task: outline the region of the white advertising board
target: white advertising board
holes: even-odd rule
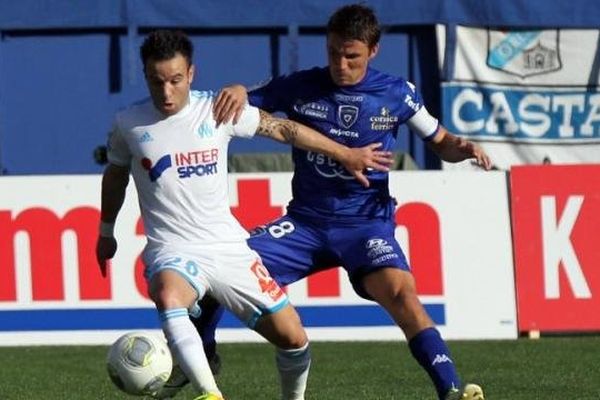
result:
[[[108,278],[102,278],[95,262],[94,250],[99,216],[100,176],[47,176],[43,177],[0,177],[0,345],[56,344],[107,344],[126,331],[141,329],[158,329],[158,319],[151,303],[147,298],[139,255],[145,244],[133,184],[128,189],[128,197],[119,216],[116,231],[119,247]],[[412,265],[421,299],[444,336],[449,339],[516,338],[517,328],[513,270],[506,177],[503,172],[394,172],[390,174],[391,193],[399,202],[396,217],[398,223],[397,236]],[[403,338],[399,330],[378,306],[355,295],[343,271],[336,269],[297,283],[288,288],[291,299],[299,310],[312,340],[390,340]],[[289,173],[231,174],[230,179],[230,195],[232,210],[245,226],[250,227],[281,215],[291,195]],[[260,337],[227,314],[218,332],[219,341],[261,341]]]

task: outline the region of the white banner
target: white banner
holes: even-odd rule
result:
[[[455,34],[438,27],[438,40],[445,78],[442,84],[443,100],[443,123],[450,131],[481,143],[491,157],[495,166],[500,169],[507,169],[514,165],[551,163],[568,164],[598,162],[600,158],[600,95],[599,91],[600,53],[598,49],[598,30],[563,30],[557,29],[535,30],[500,30],[464,27],[457,27]],[[470,162],[455,164],[445,164],[444,168],[470,168]]]
[[[60,177],[0,177],[0,345],[52,344],[108,344],[125,331],[158,328],[158,320],[152,304],[147,298],[139,257],[144,241],[135,191],[131,185],[116,227],[119,248],[108,279],[101,278],[95,261],[94,251],[99,215],[100,176],[64,176]],[[400,202],[395,216],[398,223],[397,235],[411,263],[422,301],[445,337],[450,339],[513,338],[517,337],[517,328],[506,177],[504,173],[394,172],[390,175],[392,193]],[[344,272],[336,269],[297,283],[287,289],[313,340],[381,340],[402,339],[402,334],[380,307],[355,295]],[[230,179],[232,210],[246,226],[264,222],[282,214],[291,194],[289,173],[269,174],[231,174]],[[220,341],[261,341],[255,333],[242,326],[230,315],[226,315],[218,332]]]

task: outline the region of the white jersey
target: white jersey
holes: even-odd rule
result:
[[[177,114],[166,117],[156,110],[150,99],[132,106],[117,114],[116,120],[109,139],[108,158],[110,163],[120,166],[128,166],[134,179],[149,247],[165,245],[174,246],[204,245],[244,241],[248,235],[231,213],[229,206],[227,170],[227,154],[228,144],[232,136],[253,137],[259,124],[259,113],[257,108],[247,105],[237,125],[223,124],[217,128],[212,113],[214,94],[210,92],[191,91],[188,104]]]

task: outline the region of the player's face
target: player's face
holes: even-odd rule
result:
[[[334,82],[339,86],[347,86],[357,84],[364,78],[370,61],[376,54],[378,50],[378,44],[370,48],[367,43],[357,40],[345,40],[334,34],[329,34],[327,39],[328,62],[330,74]]]
[[[194,74],[194,66],[188,64],[187,60],[180,54],[170,59],[158,61],[148,60],[146,66],[145,75],[150,94],[154,105],[163,115],[168,116],[176,114],[187,105],[189,98],[189,92]]]

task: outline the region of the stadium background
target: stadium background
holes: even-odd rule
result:
[[[24,282],[17,282],[19,298],[14,293],[14,268],[36,262],[35,254],[58,254],[43,248],[16,242],[16,231],[22,231],[26,215],[36,225],[44,227],[37,211],[50,209],[58,217],[87,206],[97,207],[98,175],[103,168],[94,161],[94,149],[104,143],[114,112],[125,105],[147,95],[137,50],[146,32],[159,27],[178,27],[190,34],[196,47],[195,61],[198,71],[194,87],[215,90],[234,81],[250,85],[268,77],[325,63],[324,28],[328,15],[346,1],[224,1],[92,0],[79,2],[54,0],[27,0],[18,2],[0,1],[0,174],[7,175],[0,178],[0,256],[2,272],[0,291],[2,318],[0,330],[16,334],[6,344],[19,344],[20,332],[49,309],[68,311],[57,319],[71,320],[73,310],[91,308],[74,279],[66,280],[66,299],[45,298],[32,282],[32,293],[22,297]],[[492,291],[498,273],[505,272],[499,279],[510,288],[502,292],[503,300],[490,302],[490,308],[512,306],[510,318],[499,317],[500,328],[482,333],[450,330],[450,337],[515,337],[524,329],[536,331],[541,327],[531,323],[522,329],[517,329],[512,261],[523,260],[516,252],[519,243],[525,244],[523,266],[542,253],[528,254],[533,245],[536,251],[543,247],[543,238],[532,244],[527,240],[541,233],[530,228],[541,221],[527,219],[530,211],[540,212],[540,198],[550,190],[557,192],[554,202],[545,202],[556,213],[554,241],[567,249],[557,251],[554,262],[573,249],[582,261],[588,292],[583,290],[583,308],[576,287],[560,307],[569,316],[557,326],[543,320],[553,331],[599,331],[599,314],[585,319],[599,303],[600,275],[596,267],[600,255],[590,242],[599,228],[598,169],[585,167],[522,170],[513,176],[497,171],[478,181],[479,177],[471,174],[458,189],[464,194],[453,199],[456,211],[446,205],[447,182],[458,176],[436,170],[441,166],[419,140],[403,131],[399,136],[398,151],[408,153],[425,175],[393,175],[397,192],[407,204],[425,204],[433,208],[446,230],[440,231],[444,268],[452,268],[459,256],[479,246],[481,257],[463,265],[459,275],[466,281],[475,276],[468,269],[476,263],[486,263],[485,246],[492,246],[497,268],[479,274],[491,282],[480,290]],[[408,0],[402,1],[371,1],[385,27],[381,51],[373,66],[405,77],[418,85],[432,114],[443,115],[439,89],[447,71],[439,67],[435,25],[520,28],[596,28],[600,12],[600,3],[593,1],[548,2],[533,0],[491,1]],[[259,192],[265,182],[280,211],[288,195],[288,176],[264,174],[249,177],[241,175],[233,176],[234,196]],[[231,153],[238,154],[288,151],[284,147],[259,139],[232,142]],[[484,306],[466,297],[435,289],[430,291],[432,305],[470,304],[474,316]],[[576,229],[572,244],[567,243],[559,225],[564,211],[582,211],[587,225]],[[467,204],[471,204],[470,223],[479,222],[477,233],[463,225],[447,222]],[[310,306],[329,306],[327,295],[319,296],[318,285],[314,296],[303,286],[301,298]],[[560,287],[567,288],[576,280],[565,263],[555,271]],[[86,324],[47,326],[44,319],[31,330],[92,329]],[[39,283],[44,273],[32,267],[32,277],[16,270],[16,275]],[[130,232],[131,255],[134,260],[140,239]],[[93,308],[100,313],[113,310],[120,300],[110,296],[106,310]],[[134,208],[126,214],[129,227],[138,227]],[[126,306],[139,307],[143,299],[127,297]],[[464,239],[447,254],[451,237]],[[521,190],[527,202],[516,203],[515,188]],[[259,207],[262,198],[249,213],[267,215]],[[327,320],[326,307],[317,312],[319,320]],[[559,182],[550,189],[543,185],[544,179]],[[446,325],[457,325],[448,309]],[[78,266],[81,270],[93,267],[93,260]],[[233,203],[240,207],[250,201],[236,198]],[[519,242],[510,233],[524,223],[515,233],[524,239]],[[583,194],[593,201],[570,200]],[[111,336],[95,337],[92,342],[110,340]],[[396,327],[381,337],[395,337]],[[573,181],[573,175],[585,178],[582,184]],[[115,293],[127,292],[129,288],[121,285]],[[542,275],[521,275],[542,281]],[[487,191],[484,197],[469,186]],[[98,329],[116,329],[120,327],[99,325]],[[337,297],[343,297],[347,288],[341,287]],[[433,195],[417,184],[429,185]],[[44,339],[29,339],[32,343],[44,343]],[[238,328],[229,339],[240,337]],[[474,240],[487,238],[484,246]],[[71,243],[65,253],[79,245]],[[19,264],[8,258],[23,258]],[[252,187],[244,191],[244,180]]]
[[[95,147],[104,143],[114,112],[130,102],[146,96],[138,49],[144,34],[156,27],[182,27],[190,33],[196,47],[195,61],[199,70],[194,87],[215,90],[228,83],[254,84],[268,77],[325,63],[326,58],[323,34],[328,15],[345,1],[300,0],[296,1],[256,0],[233,1],[155,0],[25,0],[17,2],[0,1],[0,174],[81,174],[100,173],[102,168],[93,161],[92,153]],[[600,12],[600,4],[592,0],[557,1],[527,0],[496,1],[456,0],[368,1],[375,8],[386,31],[383,36],[381,52],[373,64],[379,69],[404,76],[418,85],[431,112],[440,115],[440,76],[435,38],[435,24],[479,26],[596,28]],[[410,135],[400,134],[399,150],[410,154],[421,168],[440,168],[437,159],[426,151],[421,142]],[[268,141],[236,141],[230,150],[234,153],[280,151],[284,149]]]

